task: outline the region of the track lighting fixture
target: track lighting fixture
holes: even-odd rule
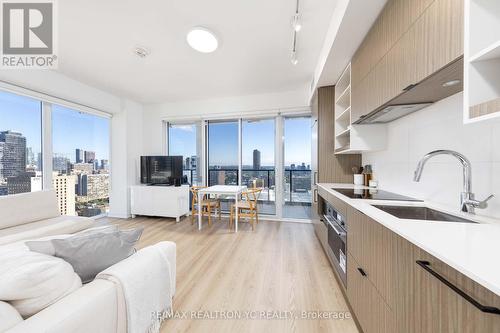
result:
[[[293,42],[291,54],[291,62],[294,66],[298,64],[297,51],[297,33],[301,30],[302,26],[300,19],[299,8],[299,1],[301,0],[296,0],[296,10],[294,16],[292,17],[293,37]]]

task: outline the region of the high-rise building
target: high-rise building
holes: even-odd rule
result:
[[[52,179],[53,187],[56,193],[58,201],[58,205],[61,215],[67,215],[76,216],[75,199],[75,175],[54,175]]]
[[[77,177],[77,181],[75,185],[75,192],[77,196],[87,196],[87,178],[85,174],[78,174]]]
[[[95,152],[89,151],[85,151],[84,154],[84,162],[87,163],[92,163],[96,160],[96,156]]]
[[[27,147],[26,150],[26,164],[32,166],[36,166],[35,154],[34,153],[32,147]]]
[[[102,159],[101,162],[101,170],[109,170],[109,161],[105,159]]]
[[[185,160],[184,168],[185,170],[189,170],[191,167],[191,158],[189,157],[188,156]]]
[[[84,154],[85,154],[84,150],[80,149],[76,149],[75,153],[76,153],[75,159],[75,163],[83,163],[84,161]]]
[[[197,156],[193,155],[192,157],[191,155],[190,162],[190,169],[195,170],[197,169]]]
[[[66,157],[55,154],[53,158],[53,171],[57,171],[60,174],[67,174],[69,173],[70,165],[70,160]]]
[[[42,171],[43,161],[42,154],[41,152],[37,154],[37,169],[38,171]]]
[[[7,185],[0,185],[0,196],[8,195],[8,189]]]
[[[9,131],[2,131],[0,134],[0,145],[2,145],[1,152],[2,150],[0,164],[2,165],[0,178],[14,177],[22,175],[26,169],[26,138],[20,133]]]
[[[93,172],[94,166],[92,163],[77,163],[73,165],[73,169],[75,173],[81,173],[90,174]]]
[[[2,164],[3,158],[3,153],[5,145],[5,143],[1,142],[0,143],[0,184],[4,183],[3,170],[3,162]]]
[[[261,168],[261,153],[259,150],[255,149],[253,151],[253,169],[258,170]]]
[[[78,176],[78,183],[76,187],[77,191],[76,191],[80,201],[88,201],[100,199],[105,199],[109,197],[109,174],[82,174]]]
[[[11,177],[7,177],[7,184],[8,194],[15,194],[22,193],[31,192],[31,178],[36,176],[37,175],[33,172],[23,172],[23,173],[16,176]]]

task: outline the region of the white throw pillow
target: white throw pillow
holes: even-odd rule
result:
[[[59,258],[29,251],[8,251],[0,253],[0,301],[6,301],[16,308],[24,319],[40,311],[54,303],[63,297],[76,290],[82,286],[80,278],[76,274],[70,264]]]
[[[9,304],[5,302],[0,302],[0,332],[4,332],[13,327],[19,323],[23,321],[23,320],[20,314]]]

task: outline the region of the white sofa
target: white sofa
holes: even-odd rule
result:
[[[101,279],[96,279],[29,318],[19,322],[14,326],[2,332],[9,333],[89,333],[127,333],[126,306],[119,285],[113,282]],[[171,242],[162,242],[152,245],[158,248],[164,255],[170,266],[170,286],[172,297],[175,293],[176,261],[176,244]],[[130,274],[147,274],[141,268],[139,269],[129,264]],[[3,313],[0,306],[0,321],[7,316],[12,316],[12,313]],[[142,256],[142,250],[140,250],[132,256]],[[149,317],[150,313],[143,314]]]
[[[23,240],[32,239],[48,236],[62,234],[70,234],[95,226],[96,222],[92,219],[84,217],[72,216],[61,216],[59,212],[57,199],[55,191],[51,190],[34,192],[5,196],[0,196],[0,245],[11,243]]]
[[[119,333],[127,333],[127,308],[121,286],[115,281],[103,279],[96,279],[68,295],[60,299],[53,304],[30,317],[23,320],[17,311],[7,303],[0,301],[0,332],[17,333],[64,333],[68,332]],[[43,238],[47,239],[68,237],[73,233],[96,226],[95,220],[83,217],[65,216],[60,216],[55,192],[51,190],[0,197],[0,251],[30,251],[23,241]],[[162,260],[166,260],[170,268],[170,287],[171,296],[175,295],[176,269],[176,244],[171,242],[161,242],[153,245],[161,254]],[[142,276],[149,273],[144,268],[128,263],[135,259],[147,258],[145,250],[140,250],[132,256],[119,263],[130,276]],[[152,313],[143,313],[149,318]],[[141,288],[148,288],[148,285],[142,285]]]

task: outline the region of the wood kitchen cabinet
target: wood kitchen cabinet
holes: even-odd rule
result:
[[[463,45],[463,26],[464,4],[464,0],[435,0],[432,4],[417,21],[410,31],[414,36],[415,40],[416,60],[416,78],[414,83],[419,82],[458,58],[463,55],[464,46]]]
[[[393,312],[380,295],[375,286],[366,276],[362,275],[358,269],[359,265],[351,254],[348,254],[347,279],[347,295],[351,306],[355,313],[357,320],[365,333],[370,333],[374,332],[381,333],[388,333],[395,332],[395,318]],[[350,286],[356,286],[356,288],[350,288]]]
[[[319,88],[314,95],[311,102],[311,115],[312,127],[311,131],[312,143],[312,180],[311,178],[313,195],[312,211],[313,215],[311,219],[314,225],[316,233],[324,248],[325,252],[331,251],[328,246],[327,241],[327,228],[321,220],[322,211],[322,207],[321,203],[318,199],[320,195],[327,201],[330,199],[329,194],[318,189],[317,183],[351,183],[353,179],[352,166],[361,166],[361,155],[359,154],[337,156],[334,153],[335,129],[335,85]],[[345,203],[340,203],[336,202],[336,206],[342,207],[344,214],[345,210]]]
[[[407,332],[444,332],[465,333],[488,332],[500,332],[500,315],[484,313],[425,269],[415,263],[414,268],[414,287],[413,302],[408,310],[414,314],[414,321]],[[454,286],[483,305],[492,306],[500,308],[500,297],[466,277],[454,269],[417,247],[414,247],[414,259],[421,261],[427,261],[431,270],[448,281]]]
[[[382,11],[353,57],[352,62],[352,80],[354,86],[364,79],[368,74],[381,60],[413,24],[434,0],[389,0]]]
[[[396,278],[392,273],[395,260],[394,256],[395,252],[394,241],[392,232],[364,214],[349,206],[347,218],[348,224],[348,239],[347,243],[348,251],[354,258],[359,266],[366,274],[368,279],[374,284],[380,295],[388,305],[392,307],[394,300],[394,290],[392,286]]]
[[[356,121],[403,93],[406,88],[423,80],[463,55],[463,0],[415,0],[411,1],[397,0],[390,0],[385,7],[363,42],[355,54],[352,61],[352,123]]]
[[[500,308],[500,298],[492,292],[481,286],[449,266],[354,208],[348,205],[347,280],[347,297],[356,317],[364,332],[447,333],[500,332],[500,315],[482,312],[457,292],[444,283],[436,276],[417,263],[417,261],[426,263],[426,267],[481,304]]]

